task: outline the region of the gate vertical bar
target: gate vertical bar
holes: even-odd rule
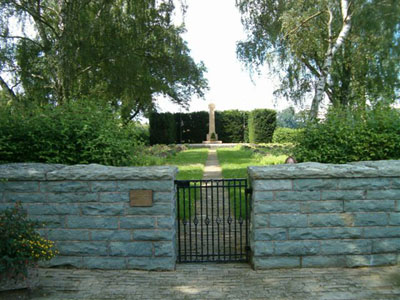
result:
[[[181,236],[180,225],[181,221],[180,204],[180,188],[178,185],[177,190],[177,215],[178,221],[177,219],[178,229],[178,261],[181,262],[182,262],[181,253]]]
[[[211,196],[211,242],[212,254],[214,254],[214,182],[215,181],[211,180],[211,190],[210,188]],[[215,258],[214,256],[213,258]]]

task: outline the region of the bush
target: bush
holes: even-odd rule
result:
[[[218,139],[226,143],[241,143],[246,141],[247,121],[248,113],[244,111],[234,110],[228,110],[226,111],[216,111],[215,113],[216,131],[218,135]]]
[[[58,106],[53,106],[25,108],[7,107],[0,108],[0,163],[19,162],[36,162],[69,164],[90,163],[119,166],[124,165],[133,165],[141,162],[136,150],[138,145],[143,144],[140,140],[140,133],[136,130],[135,124],[130,124],[126,126],[122,126],[120,119],[109,109],[95,103],[75,101]]]
[[[6,210],[0,213],[0,274],[3,274],[11,272],[11,275],[16,276],[20,274],[26,274],[27,267],[39,261],[52,259],[58,252],[54,247],[54,243],[52,241],[42,238],[37,231],[40,226],[38,222],[29,220],[25,211],[23,210],[21,205],[17,203],[14,208]]]
[[[176,134],[175,119],[174,114],[168,113],[155,113],[155,112],[150,115],[149,119],[150,129],[149,127],[150,137],[150,145],[161,144],[171,144],[176,142]]]
[[[365,111],[355,111],[333,110],[328,113],[325,121],[317,124],[309,124],[306,128],[295,151],[297,161],[313,161],[325,163],[344,163],[355,161],[383,160],[400,158],[400,113],[393,109],[386,107],[379,107]]]
[[[297,143],[299,138],[301,135],[303,131],[302,129],[298,129],[286,128],[279,127],[274,131],[272,143]]]
[[[273,135],[276,125],[276,111],[267,109],[257,109],[250,112],[249,115],[248,125],[249,129],[249,143],[268,143],[272,142]]]

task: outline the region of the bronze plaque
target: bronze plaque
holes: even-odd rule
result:
[[[130,190],[130,206],[133,207],[149,207],[153,205],[153,191],[151,190]]]

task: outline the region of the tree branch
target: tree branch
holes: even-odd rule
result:
[[[18,99],[17,97],[13,91],[4,80],[0,75],[0,86],[6,93],[12,101],[18,101]]]
[[[23,36],[14,36],[4,35],[0,34],[1,39],[2,38],[11,39],[21,39],[29,41],[37,45],[42,48],[43,48],[43,44],[42,46],[40,43],[33,40],[27,37]]]
[[[296,32],[303,26],[311,20],[316,17],[324,13],[326,11],[320,11],[316,13],[307,18],[301,22],[298,26],[287,33],[284,37],[285,40],[289,35],[290,35]]]

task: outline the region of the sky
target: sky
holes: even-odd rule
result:
[[[186,33],[182,36],[188,43],[192,56],[196,62],[203,61],[208,71],[205,75],[209,83],[210,90],[206,92],[204,99],[192,98],[189,111],[208,111],[208,104],[213,102],[216,106],[216,110],[226,110],[230,109],[249,110],[257,108],[267,108],[281,110],[291,105],[282,99],[278,103],[274,103],[273,92],[279,84],[264,74],[261,78],[254,74],[252,79],[248,71],[236,56],[236,43],[246,38],[240,19],[240,14],[235,5],[235,0],[186,0],[188,7],[185,17]],[[158,102],[160,112],[178,112],[181,107],[161,98]],[[177,17],[177,22],[181,21]]]

